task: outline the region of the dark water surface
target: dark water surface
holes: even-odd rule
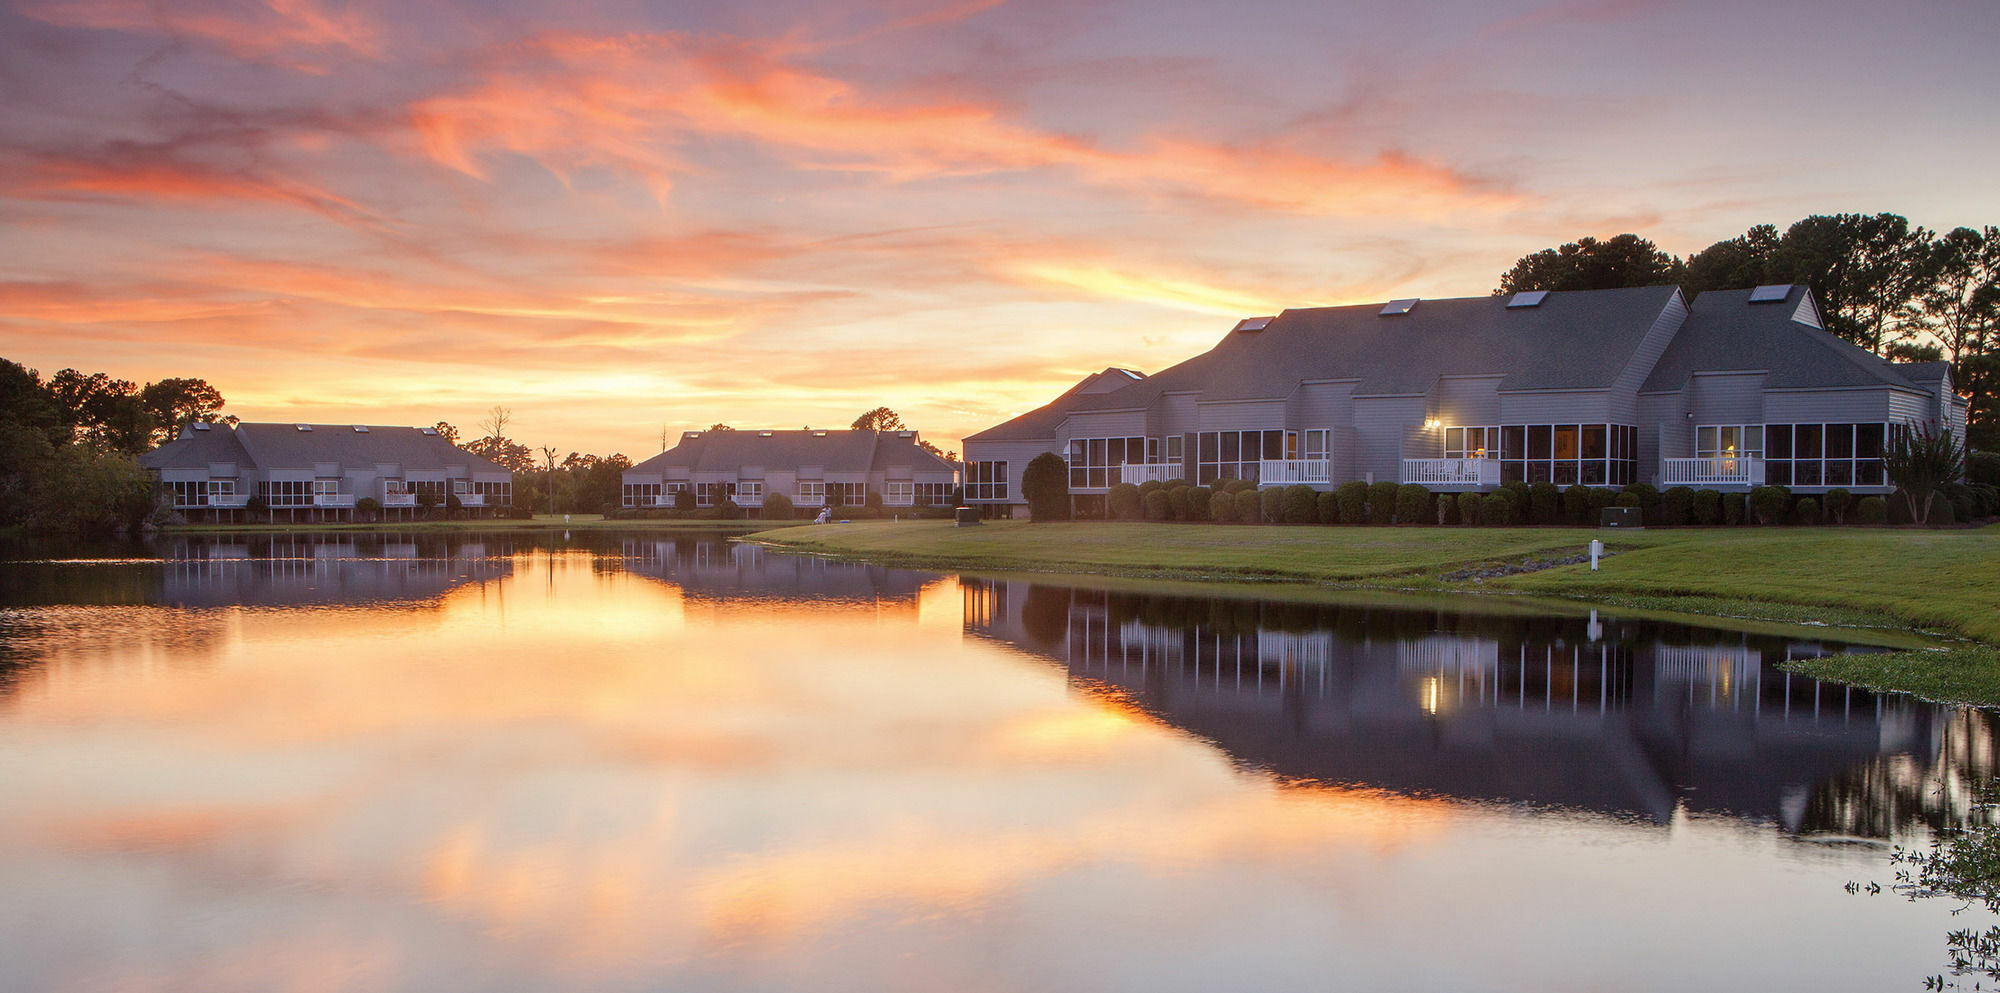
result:
[[[1553,616],[1486,601],[1304,603],[946,576],[777,555],[704,536],[173,538],[144,546],[1,548],[0,576],[0,990],[629,990],[1895,990],[1941,970],[1946,930],[1987,923],[1948,904],[1844,892],[1848,880],[1890,882],[1887,851],[1974,816],[1973,789],[1995,773],[1993,717],[1786,676],[1773,663],[1850,647],[1810,632],[1711,628],[1584,611]]]

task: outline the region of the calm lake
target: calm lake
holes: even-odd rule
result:
[[[1705,628],[1603,612],[1540,613],[1503,601],[1235,599],[1175,588],[959,577],[799,558],[693,535],[172,537],[136,547],[11,549],[0,577],[0,990],[15,991],[560,991],[1915,990],[1946,967],[1946,931],[1992,923],[1981,910],[1894,895],[1889,851],[1972,817],[1975,787],[1995,774],[1994,717],[1785,676],[1773,663],[1847,647],[1801,630]]]

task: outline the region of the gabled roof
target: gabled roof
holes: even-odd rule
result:
[[[1049,403],[997,425],[966,437],[964,441],[1040,440],[1054,437],[1056,429],[1068,414],[1088,397],[1123,394],[1134,386],[1148,381],[1146,376],[1134,370],[1110,367],[1102,371],[1088,375]]]
[[[1893,364],[1828,332],[1796,319],[1810,293],[1804,285],[1793,285],[1781,301],[1750,303],[1751,290],[1710,291],[1699,295],[1690,308],[1689,316],[1655,366],[1642,391],[1665,392],[1683,389],[1693,374],[1701,372],[1766,371],[1765,389],[1784,389],[1889,386],[1924,392]]]
[[[140,456],[139,461],[142,466],[155,469],[172,467],[185,468],[206,468],[210,463],[231,462],[243,468],[255,468],[257,464],[253,457],[245,450],[229,425],[213,424],[206,430],[197,430],[192,426],[184,428],[178,438]]]
[[[1382,304],[1286,310],[1259,333],[1230,333],[1209,351],[1111,394],[1079,398],[1072,410],[1140,408],[1165,392],[1198,392],[1202,401],[1284,399],[1304,380],[1353,381],[1356,395],[1424,394],[1443,376],[1498,375],[1501,390],[1608,389],[1632,358],[1643,338],[1679,293],[1674,286],[1606,290],[1549,293],[1538,306],[1509,308],[1507,296],[1421,300],[1407,312],[1385,315]]]
[[[416,427],[377,425],[332,424],[311,424],[308,431],[293,423],[243,423],[233,427],[219,424],[204,432],[185,428],[180,438],[142,457],[142,464],[152,468],[202,466],[212,461],[234,461],[268,470],[309,470],[321,463],[335,463],[345,469],[372,469],[379,463],[399,463],[405,471],[440,471],[450,467],[465,467],[468,471],[506,473],[507,469],[449,444],[444,438]],[[241,453],[233,456],[204,454],[223,450]]]
[[[1935,384],[1950,377],[1951,362],[1941,360],[1920,362],[1893,362],[1889,363],[1893,369],[1915,384]]]
[[[730,472],[744,466],[756,466],[771,470],[792,470],[802,466],[819,466],[830,472],[864,472],[902,465],[921,471],[955,472],[956,466],[918,446],[919,437],[915,431],[831,430],[737,430],[686,432],[679,444],[626,470],[630,472],[661,473],[670,468],[701,472]]]

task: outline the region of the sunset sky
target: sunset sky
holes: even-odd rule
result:
[[[357,0],[0,0],[0,354],[49,374],[67,365],[133,379],[206,377],[243,419],[475,425],[493,404],[511,407],[518,441],[644,459],[671,433],[722,420],[741,427],[837,427],[884,403],[946,447],[1110,364],[1152,371],[1204,349],[1238,318],[1297,306],[1486,293],[1518,255],[1580,236],[1636,231],[1681,255],[1748,228],[1820,212],[1895,211],[1931,228],[2000,223],[1999,7],[1990,0],[1920,3],[1473,3],[791,2],[671,3],[512,0],[407,4]]]

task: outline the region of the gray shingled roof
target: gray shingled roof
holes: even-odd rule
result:
[[[210,463],[232,462],[243,468],[255,467],[257,463],[239,442],[234,431],[227,425],[213,425],[210,430],[200,431],[185,427],[179,438],[139,457],[140,464],[148,468],[206,468]]]
[[[1922,384],[1940,382],[1950,374],[1951,362],[1941,360],[1922,362],[1893,362],[1889,363],[1892,368],[1913,383]]]
[[[1915,383],[1889,362],[1830,333],[1791,319],[1808,291],[1803,285],[1794,285],[1782,302],[1749,303],[1750,290],[1709,291],[1700,295],[1691,306],[1689,316],[1641,389],[1649,393],[1682,390],[1694,372],[1766,371],[1766,389],[1869,386],[1892,386],[1919,390]]]
[[[483,458],[452,446],[441,437],[409,426],[366,425],[367,432],[356,431],[354,424],[313,424],[310,431],[300,431],[294,423],[245,423],[234,426],[218,425],[206,432],[186,430],[181,438],[142,457],[142,463],[152,468],[205,466],[208,462],[233,460],[267,469],[309,469],[319,463],[334,462],[346,469],[371,469],[379,462],[399,463],[407,471],[440,471],[449,466],[464,466],[470,471],[503,473],[509,471]],[[225,451],[239,453],[231,455],[208,454]]]
[[[673,448],[631,467],[633,472],[660,473],[672,468],[701,472],[729,472],[744,466],[758,466],[770,470],[788,470],[807,465],[820,466],[831,472],[865,472],[894,465],[925,471],[955,472],[953,464],[919,447],[916,432],[879,432],[868,430],[740,430],[691,433]]]
[[[1088,375],[1049,403],[1004,422],[966,437],[964,441],[1040,440],[1052,437],[1064,418],[1087,397],[1121,394],[1147,381],[1142,373],[1110,366],[1103,371]],[[1132,380],[1132,384],[1103,394],[1090,394],[1090,389],[1106,377]]]
[[[1441,375],[1501,375],[1500,390],[1607,389],[1627,364],[1644,337],[1678,291],[1673,286],[1552,293],[1538,307],[1509,309],[1507,296],[1422,300],[1407,314],[1381,316],[1382,304],[1286,310],[1262,332],[1229,334],[1211,350],[1114,393],[1077,398],[1072,410],[1143,408],[1165,392],[1198,392],[1202,401],[1284,398],[1304,380],[1354,380],[1356,396],[1426,393]]]

